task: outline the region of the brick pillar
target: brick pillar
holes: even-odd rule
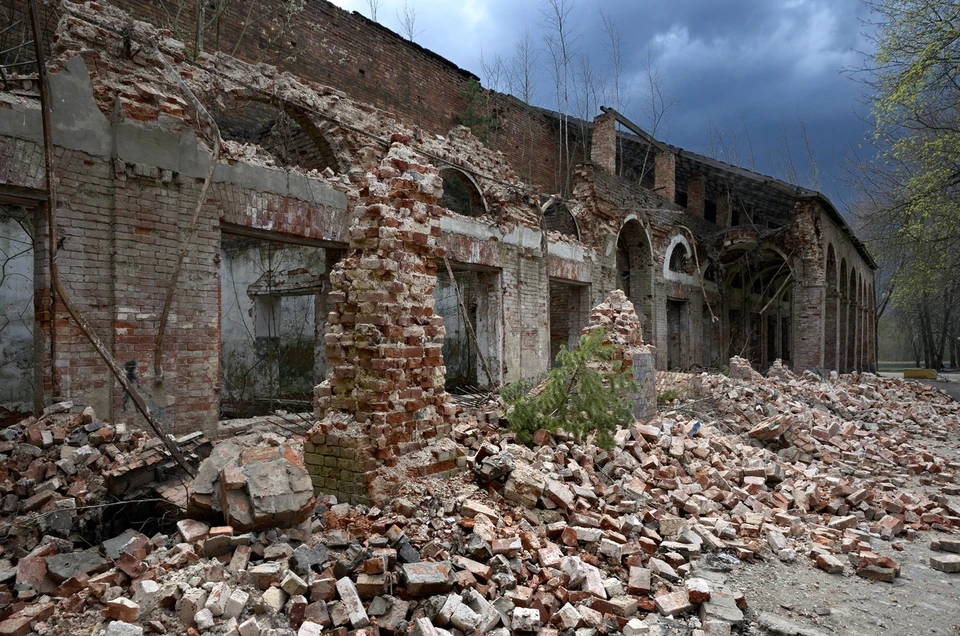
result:
[[[687,180],[687,210],[700,218],[704,217],[705,209],[705,192],[706,184],[705,177],[700,174],[690,174]]]
[[[617,167],[617,144],[616,121],[613,113],[608,112],[595,117],[591,143],[591,162],[611,175],[615,175]]]
[[[643,343],[641,325],[633,304],[621,290],[612,290],[603,301],[591,310],[588,325],[580,332],[585,336],[598,327],[607,330],[607,342],[613,346],[613,352],[609,363],[614,371],[631,374],[636,383],[636,391],[627,396],[633,404],[632,410],[635,417],[645,422],[657,414],[656,367],[656,348]]]
[[[731,193],[726,192],[721,194],[717,202],[717,216],[716,223],[719,228],[728,228],[732,225],[733,203],[733,197]]]
[[[793,332],[793,345],[794,370],[798,372],[823,366],[823,346],[824,324],[822,303],[823,295],[823,286],[819,284],[806,284],[799,281],[792,286],[794,295],[792,328]]]
[[[675,154],[669,151],[662,151],[657,153],[655,160],[655,184],[654,189],[658,195],[670,201],[675,201],[676,197],[676,158]]]
[[[445,370],[441,350],[445,330],[442,318],[433,313],[437,260],[443,253],[438,244],[442,209],[435,204],[443,189],[437,168],[424,164],[406,147],[396,142],[364,190],[370,193],[358,206],[349,231],[351,253],[334,267],[330,275],[331,291],[328,298],[335,308],[328,314],[326,335],[328,378],[315,389],[317,425],[310,431],[305,447],[305,460],[317,493],[329,493],[351,502],[376,502],[392,495],[405,473],[434,472],[456,468],[455,458],[445,451],[431,459],[419,452],[429,439],[449,434],[455,411],[444,390]],[[391,476],[377,469],[401,466]]]

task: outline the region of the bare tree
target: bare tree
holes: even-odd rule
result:
[[[776,175],[788,182],[799,185],[800,178],[794,158],[786,125],[785,124],[780,127],[780,140],[775,150],[771,150],[771,161],[775,167]]]
[[[166,18],[164,27],[169,29],[176,39],[189,43],[190,39],[184,29],[184,22],[189,14],[191,5],[195,7],[193,41],[193,56],[197,57],[205,48],[208,38],[212,39],[213,50],[227,52],[232,56],[236,56],[250,31],[259,26],[263,44],[258,45],[262,52],[257,61],[271,61],[266,55],[266,51],[275,51],[279,57],[286,54],[286,37],[295,20],[304,11],[306,0],[252,0],[246,4],[246,10],[240,23],[239,31],[220,28],[228,26],[222,20],[231,8],[238,8],[244,6],[235,0],[208,0],[200,3],[189,0],[155,0]],[[225,33],[235,38],[231,47]]]
[[[525,29],[515,44],[513,57],[507,65],[507,83],[509,92],[528,105],[532,103],[536,94],[535,74],[539,55],[536,44],[529,29]]]
[[[812,145],[809,138],[806,122],[802,116],[798,116],[798,121],[801,135],[808,161],[809,177],[807,185],[814,190],[820,191],[820,173],[818,164],[814,155]]]
[[[752,170],[756,169],[755,155],[749,130],[742,115],[740,115],[740,127],[725,132],[711,117],[707,117],[706,154],[727,163]]]
[[[423,33],[423,30],[417,28],[417,13],[415,7],[411,6],[409,2],[405,0],[402,11],[397,11],[397,17],[400,23],[401,32],[406,38],[412,42],[418,36]]]
[[[571,151],[569,139],[570,87],[571,66],[575,57],[577,38],[570,23],[570,14],[574,6],[574,0],[544,0],[541,11],[547,32],[544,37],[548,53],[551,59],[557,103],[557,109],[560,115],[557,187],[561,194],[567,194],[569,183],[569,169],[571,162]]]
[[[588,54],[577,55],[576,65],[573,74],[573,86],[575,101],[575,114],[579,120],[581,139],[587,139],[587,122],[591,120],[598,107],[601,90],[598,74],[592,64]],[[584,160],[589,162],[588,144],[583,143]]]
[[[508,75],[507,66],[499,52],[495,54],[492,60],[485,57],[481,46],[480,58],[479,60],[481,71],[484,77],[484,84],[487,89],[499,92],[509,83],[507,79]]]
[[[650,134],[655,137],[662,132],[666,124],[669,111],[679,104],[678,100],[667,95],[665,89],[665,82],[662,70],[659,63],[659,59],[653,49],[649,48],[643,67],[643,75],[646,86],[647,111],[646,115]]]
[[[377,14],[378,10],[382,5],[382,0],[366,0],[369,9],[370,15],[370,19],[375,22],[377,21]]]
[[[605,97],[618,112],[624,112],[633,95],[625,95],[625,87],[621,84],[625,66],[625,59],[623,51],[623,33],[619,26],[612,17],[600,10],[599,13],[601,18],[602,26],[606,39],[604,46],[607,53],[610,69],[610,75],[609,96]],[[622,138],[617,135],[618,153],[622,151]],[[618,165],[622,175],[623,164],[621,161]]]
[[[623,50],[623,33],[619,26],[612,17],[600,10],[599,14],[601,18],[603,31],[606,38],[604,45],[610,69],[610,75],[609,96],[605,97],[619,112],[623,112],[631,101],[632,95],[627,94],[622,82],[625,68],[625,56]]]
[[[669,111],[679,104],[678,100],[666,95],[664,77],[656,54],[652,48],[648,48],[647,55],[642,67],[645,93],[646,111],[642,120],[646,123],[646,129],[652,137],[657,138],[663,131]],[[640,180],[652,169],[653,151],[652,146],[648,144],[641,167]]]

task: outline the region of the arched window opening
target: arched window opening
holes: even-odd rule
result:
[[[267,103],[248,101],[234,103],[213,113],[224,140],[253,145],[276,161],[277,165],[284,167],[298,167],[308,171],[313,170],[322,171],[329,168],[335,172],[340,172],[339,164],[332,146],[321,131],[303,114],[293,109],[282,109]]]
[[[691,249],[686,242],[681,239],[681,237],[675,237],[673,246],[670,249],[668,260],[668,270],[678,273],[691,275],[694,273],[695,265]]]
[[[579,230],[575,218],[564,203],[555,201],[546,210],[543,215],[544,229],[548,231],[554,231],[574,239],[580,240]]]
[[[439,171],[443,182],[443,195],[438,202],[440,206],[463,216],[476,217],[486,213],[481,192],[471,179],[463,172],[454,168],[443,168]]]

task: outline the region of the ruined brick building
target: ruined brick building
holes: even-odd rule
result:
[[[658,142],[610,111],[569,127],[573,162],[557,153],[559,117],[500,94],[489,94],[497,125],[484,142],[456,122],[469,105],[463,88],[474,76],[361,16],[312,0],[291,31],[298,55],[276,67],[245,62],[259,59],[264,38],[252,37],[233,56],[203,53],[193,62],[185,45],[137,18],[164,24],[148,3],[120,0],[121,9],[98,3],[45,6],[58,195],[58,257],[66,288],[161,419],[179,431],[214,428],[221,415],[309,401],[322,378],[363,388],[395,409],[429,413],[434,430],[444,421],[443,390],[465,390],[542,376],[561,345],[574,346],[593,306],[618,287],[632,299],[660,369],[720,368],[735,353],[763,368],[779,358],[795,369],[871,370],[875,365],[874,262],[833,205],[823,195]],[[50,292],[41,124],[36,82],[26,65],[0,91],[0,244],[6,257],[0,288],[0,404],[29,410],[56,397],[80,396],[111,421],[133,416],[123,394]],[[212,152],[188,95],[159,60],[162,53],[216,121],[224,142],[194,236],[188,230]],[[159,317],[180,246],[191,244],[176,293],[157,375],[154,353]],[[395,373],[381,354],[384,347],[412,361]],[[6,20],[23,20],[15,0]],[[226,32],[243,11],[223,16]],[[411,365],[425,368],[409,386]]]

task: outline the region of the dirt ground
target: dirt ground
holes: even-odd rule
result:
[[[727,572],[711,571],[705,562],[698,567],[698,574],[720,585],[725,584],[744,593],[748,603],[746,634],[784,634],[810,636],[829,634],[876,636],[891,634],[908,636],[934,634],[960,634],[960,574],[946,574],[929,568],[929,558],[936,553],[929,549],[930,542],[942,534],[935,532],[924,532],[911,541],[901,538],[894,542],[903,548],[900,552],[889,542],[876,538],[871,540],[874,551],[893,558],[901,564],[901,577],[893,583],[867,581],[852,574],[852,566],[845,575],[830,575],[814,567],[807,557],[801,554],[793,564],[785,564],[772,557],[766,562],[744,563]],[[944,442],[930,441],[930,449],[955,460],[960,456],[960,432],[955,432]],[[960,380],[946,381],[923,381],[944,391],[960,401]],[[911,479],[910,488],[930,491]]]
[[[889,543],[878,540],[872,542],[878,552],[896,559],[901,565],[901,577],[893,583],[872,582],[850,574],[832,576],[816,568],[802,555],[794,564],[784,564],[774,558],[764,563],[744,564],[727,573],[700,570],[697,574],[719,584],[724,583],[743,592],[748,602],[747,618],[750,624],[745,631],[749,634],[788,634],[899,635],[960,634],[960,575],[939,572],[929,568],[929,543],[938,533],[925,533],[912,542],[902,540],[903,552],[894,550]]]

